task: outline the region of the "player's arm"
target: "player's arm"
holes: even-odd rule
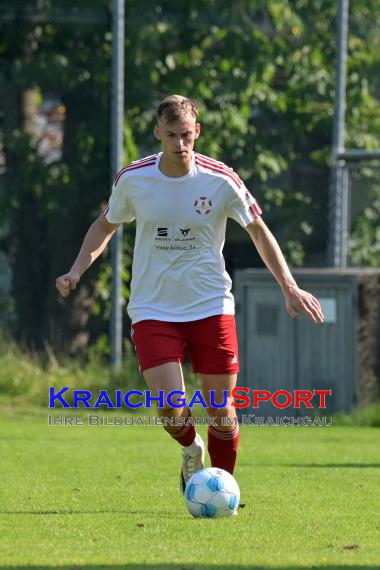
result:
[[[57,278],[56,283],[56,287],[63,298],[68,296],[72,290],[74,290],[82,275],[88,268],[102,253],[120,224],[110,224],[102,213],[90,227],[83,241],[80,251],[69,272]]]
[[[313,322],[318,323],[323,322],[324,318],[319,301],[314,296],[307,292],[300,289],[297,284],[292,275],[278,243],[273,235],[260,216],[259,216],[255,221],[247,225],[246,229],[254,243],[262,259],[279,284],[283,292],[287,309],[292,318],[297,318],[298,312],[303,311]]]

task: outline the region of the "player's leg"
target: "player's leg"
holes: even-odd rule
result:
[[[168,404],[166,398],[171,391],[184,391],[184,382],[181,364],[184,357],[185,345],[185,340],[177,323],[173,323],[156,320],[144,320],[132,325],[131,337],[135,347],[140,369],[152,394],[155,398],[159,395],[160,391],[164,391],[164,405],[160,411],[161,415],[169,419],[188,415],[182,407],[175,407]],[[168,424],[167,431],[177,431]]]
[[[176,407],[167,401],[167,395],[173,391],[185,391],[181,363],[184,357],[185,345],[185,340],[181,331],[180,324],[151,320],[146,320],[133,325],[132,332],[132,339],[134,343],[141,370],[153,397],[157,397],[161,390],[164,394],[163,407],[159,408],[159,415],[164,418],[165,429],[183,448],[184,459],[181,474],[181,487],[183,487],[193,472],[203,467],[204,453],[204,445],[202,439],[197,434],[194,426],[189,419],[191,415],[187,406]],[[175,397],[172,402],[176,403]]]
[[[236,461],[240,436],[238,421],[235,409],[232,405],[233,400],[231,392],[236,385],[237,374],[200,374],[202,382],[202,386],[203,396],[208,406],[207,410],[209,418],[215,418],[215,422],[217,426],[209,425],[208,432],[208,449],[212,466],[222,468],[231,473],[233,473]],[[213,407],[211,403],[221,404],[226,400],[226,404],[223,408]],[[213,399],[212,403],[210,396],[212,390],[213,392]]]
[[[205,448],[203,440],[196,431],[195,427],[191,421],[191,414],[189,408],[185,406],[179,408],[173,407],[166,401],[166,397],[169,392],[176,390],[184,391],[184,381],[182,371],[182,366],[177,362],[169,362],[159,366],[145,370],[143,374],[147,384],[152,393],[152,396],[157,397],[160,390],[164,392],[165,396],[164,401],[164,407],[159,409],[159,415],[168,421],[164,428],[182,447],[183,461],[180,476],[180,487],[183,493],[187,482],[194,473],[203,468]],[[178,425],[180,418],[183,418],[184,426]],[[172,426],[170,420],[174,421]]]
[[[235,409],[232,405],[232,390],[235,386],[239,369],[238,358],[238,347],[235,320],[233,315],[218,315],[192,322],[189,327],[189,349],[194,371],[200,374],[202,381],[204,398],[208,406],[208,417],[217,417],[216,426],[210,425],[208,431],[208,448],[212,465],[223,468],[232,473],[235,465],[240,435]],[[226,402],[222,409],[212,405],[210,390],[214,391],[214,403],[223,403],[224,394],[226,393]]]
[[[165,406],[158,408],[159,416],[163,418],[165,430],[169,433],[183,445],[189,445],[194,441],[195,435],[195,429],[193,425],[185,426],[181,426],[181,420],[178,418],[183,418],[183,423],[189,416],[189,410],[187,406],[177,407],[170,405],[167,401],[167,397],[170,392],[177,391],[185,391],[184,381],[181,364],[178,362],[169,362],[147,369],[143,371],[143,375],[152,397],[157,398],[160,392],[164,394],[163,402]],[[173,397],[173,403],[177,402]]]

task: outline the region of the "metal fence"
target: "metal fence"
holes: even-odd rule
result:
[[[340,209],[341,215],[340,220],[341,228],[340,232],[341,266],[380,266],[380,233],[379,229],[380,213],[380,152],[356,151],[348,151],[342,153],[338,168],[338,194],[340,202]]]

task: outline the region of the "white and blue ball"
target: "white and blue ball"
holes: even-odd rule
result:
[[[185,493],[185,500],[189,511],[195,517],[215,518],[233,515],[237,510],[240,499],[240,489],[234,477],[225,470],[217,468],[206,468],[195,473],[189,480],[186,486]]]

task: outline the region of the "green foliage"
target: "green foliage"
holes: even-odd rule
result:
[[[158,148],[152,132],[155,106],[166,93],[181,92],[200,100],[203,131],[197,149],[235,167],[264,207],[264,214],[293,266],[325,260],[327,228],[328,175],[335,80],[335,33],[336,3],[328,0],[241,0],[200,0],[169,2],[165,0],[126,0],[126,85],[125,162],[129,162]],[[81,289],[64,306],[58,302],[53,284],[56,277],[69,269],[89,225],[106,201],[111,177],[109,170],[109,106],[111,66],[110,0],[85,0],[78,7],[63,0],[18,0],[7,7],[0,22],[0,127],[7,163],[7,174],[0,177],[0,246],[8,252],[14,274],[14,298],[17,334],[40,348],[46,338],[58,350],[80,353],[88,326],[106,352],[104,319],[109,318],[109,257],[85,275]],[[380,66],[380,0],[351,2],[347,94],[347,147],[379,148],[380,108],[377,95]],[[63,156],[59,162],[47,164],[40,159],[32,134],[25,127],[24,93],[33,88],[40,102],[46,95],[60,99],[66,110]],[[370,216],[377,215],[376,205],[359,220],[352,239],[352,257],[359,263],[377,264],[378,237]],[[123,291],[128,299],[133,240],[131,227],[125,229]],[[95,314],[98,325],[88,319]]]
[[[96,284],[96,289],[92,311],[93,315],[103,318],[108,321],[110,317],[111,307],[111,295],[112,289],[111,285],[112,277],[111,254],[111,247],[104,254],[101,261],[101,265]],[[123,265],[121,273],[122,283],[122,290],[123,302],[125,303],[129,300],[131,275],[132,255],[133,249],[131,244],[133,241],[132,233],[135,225],[126,228],[123,235]]]
[[[30,2],[17,12],[17,6],[7,8],[8,20],[0,20],[0,86],[3,96],[0,105],[0,127],[2,131],[6,161],[6,172],[0,180],[0,225],[6,228],[6,238],[13,274],[13,291],[17,316],[16,334],[35,347],[41,348],[46,338],[59,350],[78,351],[77,334],[82,334],[88,319],[89,306],[93,302],[94,276],[91,272],[85,276],[83,292],[74,300],[67,303],[72,309],[70,313],[63,311],[56,299],[56,292],[53,285],[57,276],[69,270],[88,226],[98,214],[110,180],[108,157],[109,145],[109,93],[110,39],[108,35],[107,0],[98,0],[87,6],[104,17],[93,26],[88,19],[88,12],[81,13],[82,19],[62,2]],[[47,163],[38,154],[38,142],[34,131],[35,103],[45,98],[59,100],[65,110],[63,152],[61,161]],[[26,92],[35,91],[35,99],[31,110],[26,107]],[[32,113],[27,129],[27,112]]]
[[[112,271],[110,247],[103,255],[100,264],[100,268],[96,284],[94,303],[92,309],[93,315],[108,321],[110,317],[111,309],[111,291]],[[122,285],[122,294],[124,306],[129,299],[133,250],[135,226],[135,224],[129,224],[123,227],[123,237],[122,254],[123,264],[121,273]],[[127,165],[138,158],[138,149],[135,143],[132,131],[127,121],[124,127],[124,158],[123,163]],[[110,349],[108,337],[104,334],[97,340],[97,346],[101,351],[103,355],[110,355]]]
[[[379,223],[380,217],[380,186],[375,186],[371,193],[371,205],[365,208],[363,212],[355,221],[354,226],[349,239],[349,256],[350,264],[354,266],[361,266],[380,267],[380,227]]]
[[[155,145],[151,132],[154,116],[151,106],[169,92],[180,92],[197,97],[201,103],[203,131],[197,144],[200,151],[214,156],[232,165],[247,182],[264,206],[264,213],[293,265],[300,265],[316,256],[322,260],[320,248],[326,248],[327,230],[328,175],[335,80],[335,28],[336,4],[323,0],[289,2],[284,0],[241,2],[198,0],[188,4],[181,2],[168,4],[159,0],[140,2],[138,8],[132,0],[127,5],[128,20],[131,25],[127,40],[127,66],[135,80],[127,92],[127,112],[138,144],[145,147],[148,140]],[[379,147],[379,128],[380,112],[376,97],[378,71],[380,2],[376,0],[369,9],[366,1],[362,0],[351,5],[349,67],[347,96],[348,146]],[[300,174],[299,164],[309,164],[319,176],[320,186],[312,189],[312,174],[305,181]],[[297,197],[300,193],[313,200],[304,208]],[[281,206],[273,190],[280,186],[282,190]]]
[[[337,414],[333,416],[333,425],[342,426],[359,426],[380,428],[380,402],[378,401],[370,404],[363,408],[359,408],[355,409],[352,413],[343,413]]]
[[[46,344],[43,352],[35,353],[25,352],[14,342],[8,338],[0,337],[0,404],[18,408],[32,406],[47,408],[49,393],[49,388],[53,387],[57,390],[67,386],[71,390],[65,398],[72,406],[72,390],[88,390],[93,393],[95,402],[99,390],[107,389],[112,397],[112,391],[117,390],[125,391],[134,389],[145,390],[146,386],[143,377],[139,372],[138,364],[130,340],[125,340],[123,366],[120,372],[116,374],[112,373],[107,357],[109,348],[107,336],[103,335],[89,348],[86,361],[81,363],[78,359],[58,359],[50,346]],[[186,364],[185,368],[187,393],[191,395],[195,389],[199,389],[199,377],[192,373]],[[132,412],[123,404],[124,411]]]
[[[49,388],[53,387],[57,390],[67,386],[71,389],[66,399],[72,406],[72,390],[88,390],[96,394],[99,390],[106,389],[110,391],[118,389],[144,389],[143,377],[139,375],[137,362],[131,351],[127,351],[124,361],[122,371],[117,375],[112,374],[109,366],[93,350],[92,357],[86,365],[76,360],[67,359],[63,362],[58,362],[51,350],[47,346],[47,352],[35,356],[22,354],[20,350],[16,345],[7,343],[6,348],[3,344],[0,353],[0,365],[2,372],[0,380],[0,398],[13,406],[25,406],[30,405],[46,407],[48,402]]]

